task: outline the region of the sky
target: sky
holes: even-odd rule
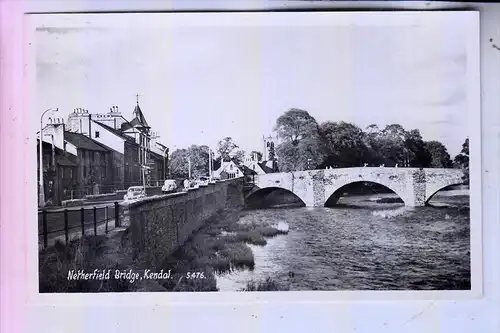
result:
[[[36,72],[36,107],[41,112],[48,108],[59,108],[58,116],[66,118],[76,108],[88,109],[92,113],[106,113],[112,105],[117,105],[127,119],[131,119],[138,93],[141,108],[153,131],[158,132],[163,143],[174,148],[183,148],[193,144],[215,146],[220,139],[230,136],[242,150],[263,150],[262,136],[272,134],[277,118],[292,107],[306,110],[318,121],[348,121],[364,128],[370,124],[385,125],[399,123],[407,129],[419,129],[425,140],[438,140],[444,143],[452,157],[458,153],[468,133],[466,63],[467,57],[464,33],[460,20],[447,19],[445,24],[426,24],[424,20],[406,24],[301,24],[300,20],[282,24],[250,23],[233,15],[231,24],[217,24],[215,20],[194,24],[183,23],[183,17],[145,14],[45,15],[36,22],[35,42]]]

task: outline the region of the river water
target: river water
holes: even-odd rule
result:
[[[468,212],[456,208],[468,202],[468,195],[450,192],[436,195],[431,203],[437,207],[408,208],[400,204],[384,204],[372,202],[373,196],[354,196],[340,199],[338,206],[331,208],[278,208],[244,211],[238,223],[287,224],[290,233],[269,239],[266,246],[251,246],[255,257],[255,269],[231,272],[217,277],[219,291],[236,291],[244,289],[249,281],[262,281],[269,277],[291,290],[449,290],[470,289],[470,220]]]

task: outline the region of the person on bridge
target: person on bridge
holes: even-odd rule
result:
[[[186,190],[188,189],[190,184],[189,185],[189,180],[187,179],[185,179],[183,183],[184,189]]]

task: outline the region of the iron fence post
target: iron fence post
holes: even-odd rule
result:
[[[97,209],[94,205],[93,211],[94,225],[94,235],[97,235],[97,219],[96,212],[97,214]]]
[[[120,227],[119,214],[119,209],[118,202],[114,202],[115,214],[115,227]]]
[[[110,207],[106,206],[105,209],[105,233],[108,234],[108,208]]]
[[[83,206],[81,209],[81,227],[82,235],[80,236],[84,237],[85,233],[85,215],[84,217],[85,213]]]
[[[42,212],[43,231],[43,237],[44,247],[45,249],[48,245],[48,239],[47,216],[47,212],[48,211],[44,210]]]
[[[66,208],[64,211],[64,222],[65,240],[67,246],[69,239],[68,221],[68,211]]]

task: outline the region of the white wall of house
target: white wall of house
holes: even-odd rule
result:
[[[66,152],[67,152],[75,156],[78,156],[77,151],[77,147],[72,144],[68,142],[66,142]]]
[[[229,162],[224,162],[222,163],[220,168],[214,172],[214,176],[216,177],[220,177],[220,176],[223,171],[229,175],[231,176],[235,175],[234,176],[229,178],[234,178],[243,177],[243,173],[236,164],[232,161]]]
[[[119,153],[124,154],[124,144],[125,140],[119,136],[96,123],[92,121],[91,128],[90,138],[111,148]]]

